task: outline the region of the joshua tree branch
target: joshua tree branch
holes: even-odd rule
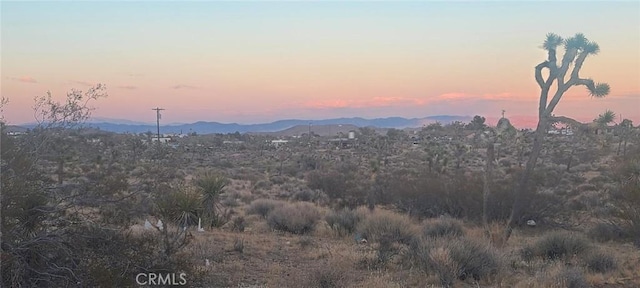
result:
[[[580,53],[575,62],[575,66],[573,68],[571,75],[571,80],[575,79],[579,79],[579,75],[578,74],[588,54],[588,53],[584,51]]]
[[[542,75],[542,69],[545,68],[549,68],[549,63],[548,61],[544,61],[536,66],[535,69],[535,78],[539,86],[542,88],[544,87],[545,82]]]
[[[559,86],[554,96],[547,107],[546,108],[543,114],[544,117],[549,117],[559,102],[561,98],[568,88],[564,86]]]
[[[573,80],[568,84],[575,85],[583,85],[587,87],[590,91],[595,91],[595,84],[593,80],[589,79],[581,79],[576,77],[575,79],[571,79]]]
[[[558,85],[563,85],[564,83],[564,78],[568,70],[569,66],[575,59],[577,53],[576,49],[572,48],[565,52],[565,53],[562,60],[562,64],[556,76],[558,80]]]

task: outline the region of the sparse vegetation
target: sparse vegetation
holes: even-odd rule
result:
[[[575,234],[563,232],[557,232],[546,235],[535,243],[532,250],[528,249],[526,250],[533,251],[533,255],[546,259],[553,260],[559,259],[565,257],[572,257],[578,255],[578,256],[587,251],[591,246],[589,241],[581,236]]]
[[[4,124],[1,131],[2,287],[133,287],[139,271],[186,271],[191,286],[202,287],[300,287],[577,287],[640,286],[640,264],[634,244],[640,247],[640,134],[629,120],[611,126],[613,111],[604,112],[592,123],[583,124],[569,118],[552,116],[553,106],[543,106],[540,131],[571,128],[575,134],[555,134],[516,129],[503,117],[496,128],[479,114],[469,123],[432,123],[420,129],[355,128],[353,141],[343,135],[305,134],[299,137],[236,133],[203,135],[193,134],[162,145],[151,141],[153,134],[117,134],[80,127],[91,108],[77,101],[101,98],[103,87],[99,85],[89,94],[70,92],[67,104],[54,102],[49,96],[37,99],[41,125],[20,136],[7,134]],[[572,66],[594,43],[566,43]],[[551,33],[545,46],[549,62],[535,69],[552,68],[550,51],[563,44]],[[577,78],[595,96],[606,95],[607,87]]]
[[[267,221],[270,227],[274,229],[295,234],[303,234],[310,233],[314,228],[316,223],[320,218],[320,214],[316,207],[312,204],[301,202],[300,203],[288,204],[277,207],[270,212],[267,217]]]

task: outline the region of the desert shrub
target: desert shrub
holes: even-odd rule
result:
[[[312,246],[314,243],[313,237],[307,236],[306,235],[299,238],[298,243],[302,248],[306,248]]]
[[[326,194],[323,192],[319,190],[303,189],[299,189],[294,193],[292,198],[297,201],[314,202],[322,202],[320,201],[326,200]]]
[[[592,239],[601,242],[616,240],[621,240],[626,238],[627,236],[625,232],[622,228],[617,225],[613,223],[604,223],[600,222],[588,231],[588,236]]]
[[[464,232],[460,221],[454,219],[448,218],[444,218],[428,224],[424,228],[423,235],[427,237],[460,237],[464,235]]]
[[[381,174],[376,180],[376,188],[382,191],[378,197],[383,201],[394,205],[401,211],[413,216],[424,218],[432,218],[447,215],[456,218],[462,218],[477,222],[481,222],[483,211],[482,203],[483,193],[483,178],[481,173],[464,174],[460,171],[453,174],[441,174],[398,169],[394,171]],[[519,178],[522,171],[518,170],[503,179],[494,179],[488,203],[488,219],[492,222],[509,219],[513,198],[511,189]],[[561,197],[552,193],[543,194],[534,192],[536,187],[531,187],[524,196],[529,204],[526,208],[518,222],[522,224],[528,220],[533,219],[537,222],[561,214],[564,202]],[[543,183],[544,176],[539,173],[533,183]]]
[[[274,185],[269,181],[264,180],[260,180],[256,182],[253,187],[254,190],[269,190]]]
[[[523,260],[529,262],[533,260],[536,256],[536,251],[534,247],[529,245],[525,246],[520,249],[520,255]]]
[[[316,207],[309,203],[302,202],[298,203],[290,204],[279,206],[272,210],[267,217],[267,222],[272,229],[288,232],[295,234],[305,234],[312,231],[316,223],[320,218],[320,214]]]
[[[325,220],[331,228],[335,231],[340,235],[347,235],[353,233],[361,219],[361,217],[356,211],[345,208],[337,211],[332,210],[325,216]]]
[[[279,175],[275,175],[270,177],[270,182],[273,184],[280,185],[284,184],[287,180],[287,178]]]
[[[621,220],[621,224],[629,238],[633,241],[636,246],[640,247],[640,146],[638,146],[630,152],[627,157],[614,168],[617,182],[617,186],[612,195],[615,202],[616,209],[615,216]]]
[[[234,241],[234,251],[238,252],[242,254],[244,251],[245,246],[245,242],[244,239],[240,238],[235,238]]]
[[[442,286],[445,287],[449,287],[453,284],[457,277],[457,274],[459,270],[457,263],[452,259],[449,249],[443,247],[439,247],[429,251],[428,258],[430,265],[431,271],[435,272],[439,279]]]
[[[352,208],[356,207],[365,203],[366,197],[365,185],[362,185],[363,181],[361,173],[357,173],[359,168],[356,164],[348,163],[343,163],[334,168],[325,170],[317,170],[311,171],[306,175],[306,179],[308,187],[313,190],[321,190],[327,195],[330,200],[335,201],[340,205]]]
[[[591,271],[599,273],[605,273],[616,269],[616,262],[614,257],[608,254],[601,252],[594,252],[585,257],[586,267]]]
[[[234,231],[238,232],[242,232],[245,230],[246,224],[245,218],[241,216],[240,216],[233,218],[233,220],[231,222],[231,230]]]
[[[580,270],[576,268],[566,268],[557,275],[556,276],[556,282],[563,284],[564,287],[571,288],[585,288],[590,287],[584,273]]]
[[[321,266],[311,270],[307,276],[304,287],[330,288],[347,287],[347,276],[345,271],[336,266],[329,263],[326,263]]]
[[[285,204],[286,202],[276,200],[266,199],[259,199],[252,201],[250,205],[246,208],[246,214],[251,215],[259,215],[265,218],[272,210]]]
[[[443,287],[450,287],[456,279],[464,280],[470,278],[476,280],[485,279],[490,276],[498,273],[501,263],[500,259],[497,254],[491,246],[478,242],[466,239],[443,239],[445,238],[427,240],[416,238],[411,244],[409,250],[409,254],[412,259],[414,264],[427,273],[432,272],[437,275]]]
[[[376,266],[380,267],[384,267],[394,256],[398,254],[400,250],[398,246],[396,245],[395,240],[393,236],[386,234],[388,235],[384,235],[378,239],[378,244],[376,248]]]
[[[356,230],[361,236],[369,241],[377,242],[384,237],[390,237],[392,241],[405,244],[409,244],[412,239],[415,235],[415,232],[411,221],[407,216],[385,211],[376,211],[360,221]]]
[[[458,278],[464,280],[467,278],[472,278],[476,281],[497,273],[500,265],[499,259],[496,253],[490,246],[466,239],[458,239],[450,242],[448,246],[451,258],[456,264],[458,268]]]
[[[544,236],[544,237],[536,242],[533,247],[535,255],[545,259],[554,260],[568,256],[579,255],[588,250],[591,245],[588,240],[580,236],[574,234],[561,232],[554,232]]]

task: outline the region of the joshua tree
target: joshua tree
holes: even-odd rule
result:
[[[609,124],[614,122],[616,115],[613,111],[607,109],[604,113],[599,115],[598,118],[594,119],[594,123],[596,127],[596,134],[599,134],[598,131],[603,131],[604,137],[601,137],[601,143],[603,149],[606,145],[607,146],[609,135],[605,132],[607,132],[607,128]]]
[[[547,59],[535,67],[535,79],[541,90],[539,98],[538,123],[535,133],[533,147],[526,165],[525,170],[514,191],[514,201],[511,214],[505,232],[505,239],[509,238],[513,228],[519,223],[524,208],[526,204],[524,194],[529,185],[529,181],[543,146],[544,137],[550,124],[555,118],[552,114],[562,97],[571,87],[580,85],[585,86],[592,97],[601,98],[609,94],[610,86],[605,83],[596,83],[592,80],[587,78],[581,78],[579,74],[584,62],[589,55],[596,55],[599,51],[599,46],[594,42],[588,40],[583,34],[579,33],[570,38],[564,39],[553,33],[548,33],[542,47],[547,53]],[[557,62],[556,49],[560,44],[564,46],[565,51],[559,66]],[[548,74],[545,79],[542,72],[546,67]],[[548,98],[553,87],[557,90],[552,93],[551,99]]]
[[[595,123],[602,126],[606,127],[609,124],[613,122],[614,122],[616,115],[613,111],[609,110],[606,110],[604,113],[599,115],[597,119],[594,120]]]
[[[620,141],[619,139],[619,144],[617,149],[616,156],[620,154],[621,147],[622,145],[623,156],[626,156],[627,146],[627,142],[632,130],[633,126],[632,121],[628,119],[623,119],[621,123],[618,125],[619,135]]]

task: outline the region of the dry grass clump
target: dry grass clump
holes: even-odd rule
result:
[[[616,269],[617,265],[615,258],[609,254],[603,252],[597,251],[599,252],[594,252],[588,255],[585,259],[586,266],[590,271],[598,273],[605,273]]]
[[[627,238],[628,236],[622,228],[615,224],[611,223],[604,223],[600,222],[588,231],[588,235],[590,238],[599,242],[616,241],[622,240]]]
[[[457,279],[461,280],[472,279],[476,281],[489,279],[498,273],[502,264],[499,255],[492,246],[476,241],[462,238],[452,239],[441,238],[439,239],[417,239],[410,245],[410,253],[413,258],[414,263],[422,270],[428,273],[434,273],[440,281],[440,284],[445,287],[451,287]]]
[[[574,288],[586,288],[591,287],[588,282],[586,278],[585,273],[579,269],[574,267],[567,267],[555,275],[554,280],[555,284],[559,287]]]
[[[325,216],[325,220],[331,229],[335,231],[338,235],[342,236],[352,234],[356,229],[358,224],[361,220],[361,215],[356,211],[345,208],[342,210],[337,210],[339,211],[332,210]]]
[[[304,202],[296,203],[279,206],[273,209],[267,216],[267,222],[272,229],[274,229],[295,234],[305,234],[313,231],[314,226],[321,216],[317,208],[312,204]]]
[[[553,232],[546,235],[531,246],[525,246],[522,250],[522,255],[525,260],[530,261],[534,257],[540,257],[549,260],[557,260],[566,257],[579,256],[590,248],[591,248],[591,243],[584,237],[572,233],[560,232]]]
[[[359,235],[368,241],[379,242],[383,237],[385,238],[389,237],[391,241],[392,241],[404,244],[409,244],[416,234],[416,230],[410,218],[406,216],[387,211],[381,211],[379,210],[369,214],[365,218],[361,220],[356,230]]]
[[[344,263],[339,263],[335,261],[323,261],[320,266],[309,269],[305,279],[303,287],[333,288],[350,287],[352,282],[348,274],[349,267]]]
[[[449,237],[454,238],[464,236],[464,232],[463,227],[460,221],[455,219],[449,218],[443,218],[426,224],[423,231],[423,235],[426,237],[430,237],[434,238],[439,237]]]
[[[247,208],[245,213],[248,215],[259,215],[266,218],[269,213],[276,208],[283,206],[286,202],[276,200],[268,199],[258,199],[251,202],[251,203]]]

